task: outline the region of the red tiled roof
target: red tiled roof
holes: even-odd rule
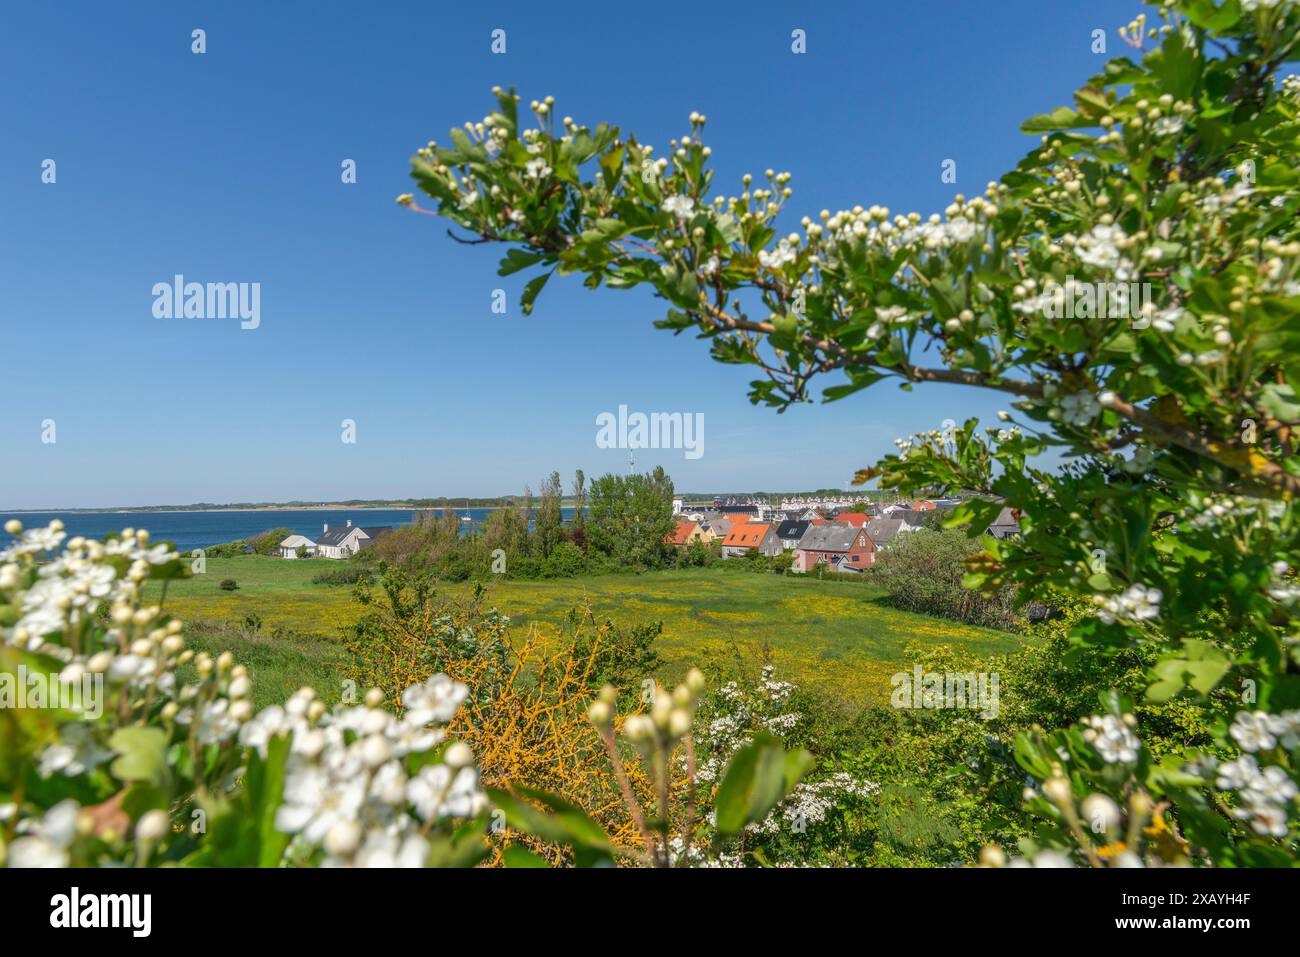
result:
[[[836,517],[837,522],[849,524],[855,527],[861,527],[869,521],[871,517],[863,513],[843,513]]]
[[[768,524],[751,522],[734,525],[728,532],[722,544],[727,547],[752,547],[760,544],[770,527]]]
[[[697,527],[697,523],[687,520],[682,520],[677,522],[675,528],[665,536],[664,540],[666,544],[675,545],[682,545],[687,543],[692,533]]]

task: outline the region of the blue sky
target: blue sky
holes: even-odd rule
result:
[[[942,210],[956,190],[975,194],[1018,160],[1033,141],[1017,130],[1022,119],[1064,102],[1106,59],[1090,51],[1092,29],[1107,29],[1111,56],[1122,47],[1114,31],[1141,9],[1135,2],[1003,0],[996,4],[605,4],[575,15],[566,6],[499,3],[450,9],[434,3],[9,3],[0,8],[0,143],[0,509],[513,493],[552,470],[625,471],[627,452],[596,448],[596,414],[618,409],[704,413],[705,455],[688,462],[680,451],[639,451],[638,468],[662,463],[682,490],[768,490],[846,486],[854,470],[892,450],[892,438],[972,414],[987,418],[1003,403],[972,389],[927,385],[908,395],[887,384],[830,405],[805,405],[781,415],[747,402],[748,369],[714,364],[704,343],[653,329],[664,305],[647,292],[586,291],[575,278],[553,280],[527,319],[516,304],[525,276],[496,277],[500,249],[459,246],[446,239],[444,223],[401,211],[392,198],[410,189],[408,158],[418,146],[491,109],[490,86],[515,84],[525,100],[554,94],[558,112],[589,124],[609,120],[663,150],[694,109],[707,114],[718,189],[737,193],[740,174],[770,167],[793,173],[788,229],[820,209],[879,203],[897,212]],[[191,280],[261,282],[261,326],[154,318],[152,287],[179,272]],[[507,316],[491,313],[491,291],[504,286],[510,296]],[[807,30],[807,54],[790,53],[792,29]],[[490,53],[490,32],[506,29],[507,54]],[[190,53],[192,29],[206,29],[207,53]],[[940,164],[957,160],[957,186],[941,183]],[[340,163],[354,158],[359,182],[341,184]],[[357,421],[357,444],[340,442],[342,419]],[[41,183],[41,162],[57,161],[57,183]],[[57,443],[41,442],[44,419],[56,421]]]

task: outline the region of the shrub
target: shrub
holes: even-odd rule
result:
[[[1020,627],[1020,620],[1013,610],[1012,589],[1003,587],[990,596],[963,587],[966,559],[983,547],[960,529],[945,530],[925,530],[898,534],[879,554],[866,576],[887,590],[894,605],[905,610],[925,613],[980,625],[1011,629]]]
[[[337,568],[332,568],[319,573],[312,578],[312,584],[341,585],[354,585],[364,580],[370,579],[372,574],[370,569],[351,564],[347,564]]]
[[[250,546],[255,554],[266,556],[278,554],[280,543],[294,533],[292,529],[285,527],[278,527],[266,531],[248,540]]]

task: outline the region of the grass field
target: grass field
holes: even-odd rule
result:
[[[673,679],[691,665],[735,653],[756,661],[767,644],[783,677],[852,703],[887,703],[892,673],[912,668],[907,646],[948,645],[964,666],[1012,649],[1019,639],[1013,635],[892,609],[882,601],[882,592],[863,584],[706,569],[692,569],[550,581],[499,581],[489,586],[488,596],[520,632],[534,624],[551,633],[572,607],[587,600],[596,616],[622,623],[661,620],[665,628],[657,647],[665,663],[663,679]],[[349,587],[311,584],[313,576],[340,565],[325,559],[293,561],[247,556],[208,560],[206,574],[170,584],[166,608],[185,620],[230,623],[224,630],[198,629],[193,644],[206,650],[231,649],[253,674],[259,704],[277,701],[305,682],[324,690],[338,686],[338,635],[360,615]],[[246,616],[260,616],[262,629],[255,635],[240,626]],[[219,581],[234,578],[240,587],[232,593],[218,589]],[[277,626],[293,631],[293,637],[270,637]]]

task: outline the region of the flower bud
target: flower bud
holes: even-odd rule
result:
[[[374,734],[365,738],[361,744],[361,758],[366,767],[373,769],[387,762],[391,756],[391,749],[386,739],[380,735]]]
[[[611,712],[609,705],[602,701],[597,700],[590,705],[588,709],[588,717],[592,723],[598,726],[603,726],[609,723]]]
[[[668,720],[667,729],[670,735],[675,738],[685,737],[691,730],[691,716],[685,709],[677,708],[672,710]]]
[[[473,754],[471,748],[462,741],[453,741],[446,749],[444,753],[444,763],[451,768],[460,768],[470,765],[473,761]]]
[[[993,845],[987,845],[981,849],[979,856],[980,863],[985,866],[995,868],[1004,866],[1006,862],[1006,856],[1000,847]]]
[[[330,855],[345,857],[354,853],[360,844],[361,834],[361,827],[355,820],[345,819],[337,822],[327,831],[323,843],[325,849]]]
[[[153,842],[160,840],[169,832],[169,818],[163,810],[153,809],[142,815],[136,824],[135,836],[138,841]]]
[[[1110,834],[1117,830],[1121,822],[1122,815],[1119,806],[1107,795],[1100,793],[1093,793],[1084,798],[1080,805],[1080,813],[1092,831],[1098,834]]]
[[[1047,798],[1061,808],[1073,805],[1073,792],[1069,781],[1063,777],[1053,777],[1044,782],[1042,789]]]

